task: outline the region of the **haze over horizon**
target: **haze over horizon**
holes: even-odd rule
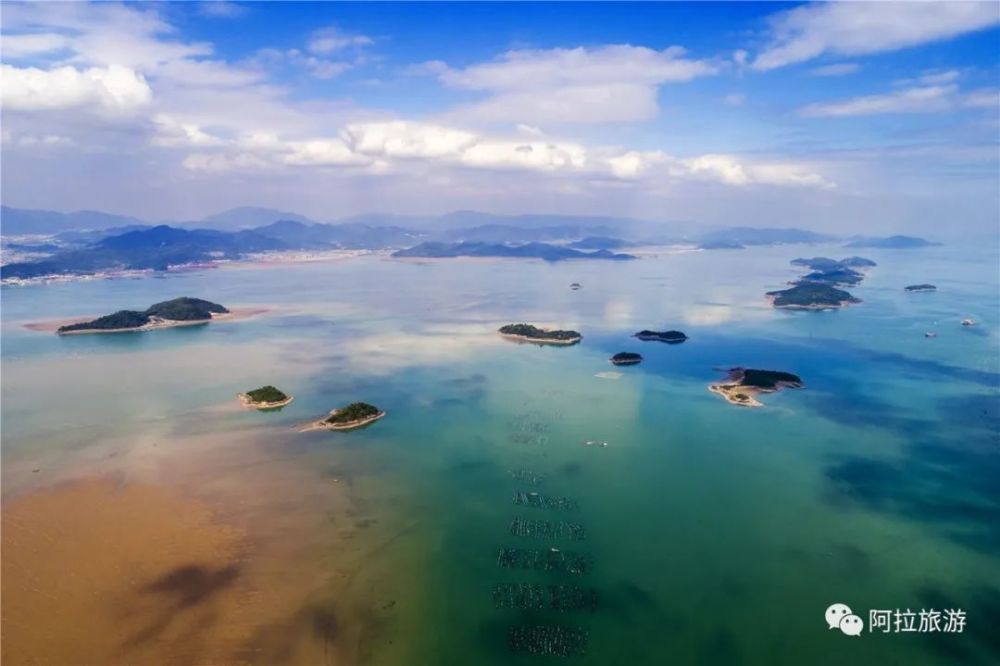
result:
[[[417,5],[243,4],[217,2],[157,5],[5,3],[3,17],[3,203],[8,206],[62,211],[95,210],[153,220],[195,220],[237,206],[267,206],[326,221],[375,212],[434,216],[460,209],[506,214],[601,215],[659,221],[686,220],[707,226],[799,227],[830,233],[980,235],[997,233],[1000,181],[997,146],[1000,6],[994,3],[770,4],[671,4],[566,6],[554,5],[453,5],[445,25]]]

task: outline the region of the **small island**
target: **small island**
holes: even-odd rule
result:
[[[301,428],[300,432],[322,429],[333,430],[353,430],[367,425],[385,416],[386,412],[368,403],[362,402],[354,402],[342,408],[332,410],[327,417],[320,419]]]
[[[803,282],[787,289],[767,292],[766,296],[770,299],[774,307],[785,309],[823,310],[840,308],[849,304],[862,302],[848,292],[823,283],[813,282]]]
[[[179,326],[185,326],[203,324],[215,318],[228,315],[230,311],[222,305],[198,298],[182,297],[154,304],[144,311],[123,310],[88,321],[60,326],[56,331],[59,335],[90,333],[109,333],[143,331]]]
[[[643,358],[640,354],[631,352],[620,352],[615,354],[610,358],[610,362],[616,366],[635,365],[640,363],[643,359]]]
[[[573,290],[579,290],[582,286],[580,283],[574,282],[570,284],[570,289]]]
[[[544,330],[529,324],[520,323],[502,326],[498,331],[501,336],[509,339],[540,344],[563,345],[572,345],[582,341],[582,336],[579,332],[571,330]]]
[[[762,407],[763,403],[757,400],[756,396],[763,393],[772,393],[784,388],[803,388],[804,384],[799,376],[788,372],[742,368],[738,367],[729,370],[725,381],[709,385],[709,391],[721,395],[731,404],[749,407]]]
[[[931,292],[936,291],[936,286],[932,284],[921,284],[909,285],[904,288],[906,292]]]
[[[645,330],[645,329],[633,335],[638,339],[644,341],[658,341],[670,344],[678,344],[687,340],[688,336],[684,333],[676,330],[660,331]]]
[[[238,396],[243,406],[263,411],[279,409],[292,402],[294,398],[286,394],[270,384],[254,390],[239,394]]]

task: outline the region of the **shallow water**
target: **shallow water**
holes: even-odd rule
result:
[[[1000,518],[998,257],[993,249],[945,247],[910,252],[866,251],[879,264],[853,293],[865,302],[838,312],[779,312],[762,298],[798,274],[788,261],[796,256],[847,256],[842,248],[816,246],[670,254],[628,263],[484,261],[402,262],[373,257],[343,262],[276,267],[237,267],[143,279],[68,283],[3,289],[3,483],[6,500],[74,475],[121,469],[182,483],[164,471],[173,452],[235,432],[257,443],[252,463],[268,469],[263,450],[310,473],[316,482],[344,484],[357,522],[345,537],[343,519],[327,526],[332,544],[351,539],[338,584],[317,582],[320,600],[365,627],[350,635],[349,659],[374,664],[534,663],[541,658],[509,654],[508,627],[519,624],[561,624],[589,629],[588,653],[574,662],[599,664],[993,663],[1000,649],[993,628],[1000,619]],[[271,311],[250,320],[136,334],[66,337],[27,331],[22,323],[140,307],[183,294],[237,306],[263,305]],[[867,622],[869,609],[962,608],[969,617],[964,634],[865,634],[855,639],[827,629],[822,612],[833,602],[847,603]],[[575,613],[494,609],[491,592],[494,583],[573,583],[596,589],[598,610]],[[734,364],[783,370],[801,375],[807,387],[764,396],[764,409],[735,408],[706,388]],[[552,546],[589,555],[593,565],[584,576],[497,568],[499,547],[546,548]],[[355,433],[296,433],[294,426],[354,399],[376,403],[389,416]],[[582,330],[583,343],[566,348],[514,344],[498,338],[494,329],[515,320]],[[575,521],[586,529],[586,540],[554,543],[510,536],[508,528],[514,517]],[[234,409],[236,393],[270,382],[297,397],[281,412],[265,414]],[[580,509],[568,513],[514,505],[515,489],[573,498]],[[256,496],[246,477],[222,474],[202,485],[227,497]],[[637,341],[628,336],[641,328],[683,329],[691,338],[681,346]],[[319,515],[323,494],[273,497],[282,510]],[[607,358],[617,351],[640,351],[646,360],[610,379]],[[338,565],[335,545],[328,556],[308,559],[320,579]],[[310,524],[265,523],[293,543]],[[536,488],[511,478],[511,469],[528,469],[546,477]],[[938,293],[906,294],[903,285],[927,281],[938,285]],[[239,465],[238,443],[226,455]]]

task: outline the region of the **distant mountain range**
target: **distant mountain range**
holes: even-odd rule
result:
[[[411,248],[397,251],[392,254],[396,257],[441,258],[470,257],[536,258],[551,261],[575,259],[625,260],[636,259],[633,255],[611,252],[605,249],[589,252],[584,252],[567,247],[535,242],[513,245],[498,243],[466,242],[453,243],[433,242],[425,242]]]
[[[315,222],[303,216],[265,208],[242,207],[218,214],[196,223],[150,225],[134,218],[91,211],[64,213],[3,207],[0,225],[10,257],[22,256],[26,259],[0,267],[2,278],[28,278],[59,274],[87,274],[109,270],[152,269],[224,259],[236,260],[252,253],[286,250],[322,251],[335,249],[396,250],[399,257],[531,257],[554,261],[566,259],[627,259],[633,257],[611,251],[626,246],[672,243],[694,245],[708,250],[779,244],[831,242],[838,238],[802,229],[737,227],[709,231],[693,237],[672,237],[643,234],[649,223],[611,217],[539,215],[504,216],[467,211],[428,217],[373,214],[353,217],[335,225]],[[936,244],[919,238],[896,236],[885,238],[851,237],[849,247],[910,248]],[[45,235],[43,240],[11,243],[10,236]],[[202,223],[226,228],[201,228]]]

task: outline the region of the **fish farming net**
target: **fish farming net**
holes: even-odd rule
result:
[[[588,611],[596,610],[598,601],[596,591],[591,588],[585,588],[575,585],[546,585],[519,583],[494,584],[492,595],[495,607],[499,609],[534,610],[550,609],[557,612]]]
[[[515,517],[510,524],[509,531],[512,536],[528,538],[582,540],[586,539],[586,532],[584,526],[573,522],[536,520]]]
[[[544,435],[529,433],[517,432],[509,435],[509,440],[513,443],[543,445],[548,443],[549,439],[548,435]]]
[[[564,657],[585,655],[590,633],[580,627],[570,627],[554,625],[539,625],[537,626],[516,626],[511,628],[508,633],[508,645],[511,652],[535,655]]]
[[[544,475],[539,474],[527,469],[518,469],[514,470],[510,470],[510,474],[513,479],[533,486],[538,485],[545,479]]]
[[[500,547],[497,562],[498,567],[503,568],[527,570],[534,570],[557,573],[565,573],[580,575],[587,573],[591,566],[591,557],[587,555],[553,548],[543,549],[527,549]]]
[[[564,511],[574,511],[578,510],[578,504],[573,498],[544,495],[536,492],[514,491],[513,498],[514,505],[521,505],[533,508],[543,508]]]

